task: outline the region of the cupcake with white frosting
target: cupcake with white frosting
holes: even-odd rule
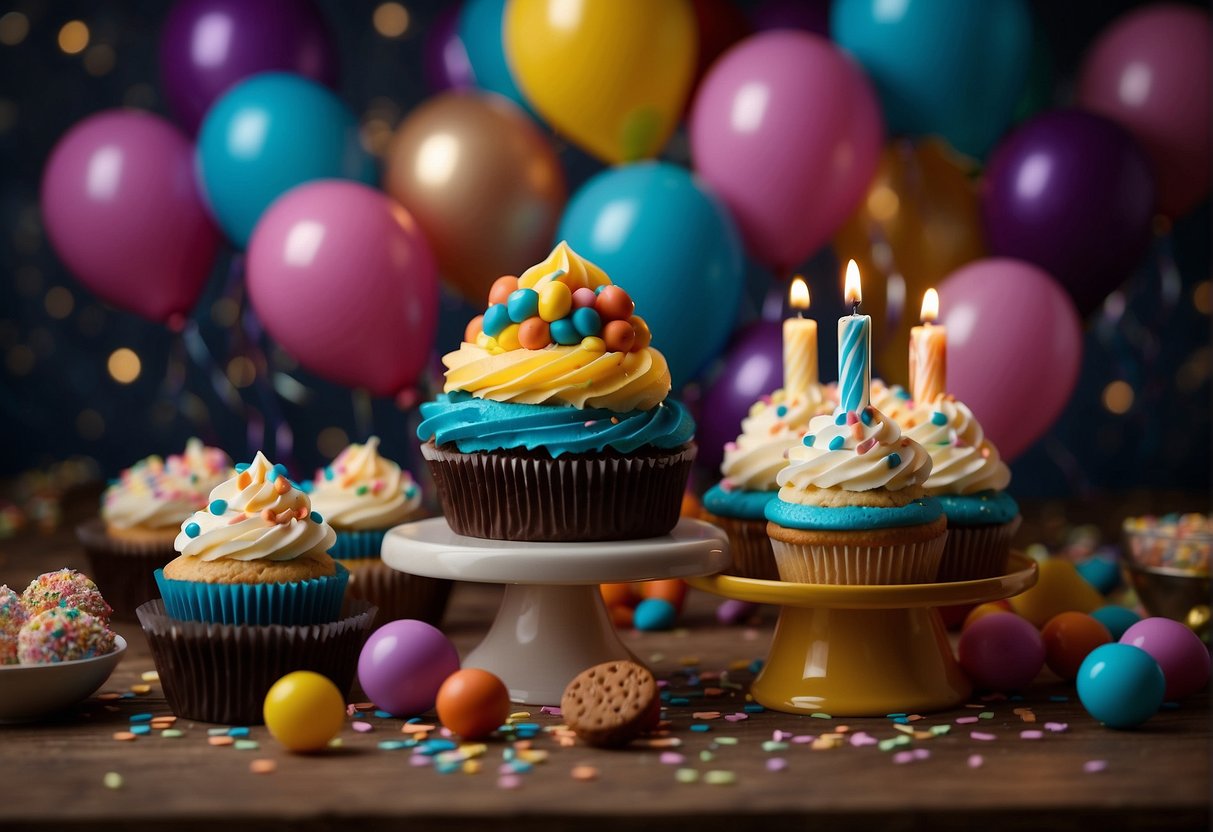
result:
[[[133,618],[136,607],[157,595],[153,572],[176,556],[173,543],[183,521],[194,512],[206,506],[210,491],[230,476],[232,468],[231,460],[221,449],[206,446],[196,438],[190,438],[181,454],[146,457],[122,472],[103,492],[100,516],[77,527],[77,534],[90,559],[92,575],[109,600],[118,618]]]
[[[401,618],[419,619],[436,625],[440,622],[453,582],[404,573],[386,566],[380,558],[383,536],[393,527],[418,518],[422,499],[421,489],[410,473],[379,453],[379,437],[372,436],[363,444],[353,443],[336,456],[330,464],[318,470],[309,486],[312,505],[335,530],[336,540],[329,553],[351,573],[346,595],[352,599],[363,598],[379,608],[378,619],[380,623]]]
[[[804,393],[789,395],[781,388],[755,402],[741,425],[741,435],[725,445],[720,482],[705,493],[703,500],[705,510],[711,514],[707,519],[723,528],[729,535],[734,573],[743,577],[775,580],[778,576],[766,528],[765,509],[768,502],[775,498],[779,487],[776,478],[787,463],[789,450],[802,442],[812,418],[832,411],[834,404],[829,388],[813,383]]]
[[[765,515],[780,578],[785,581],[826,584],[894,584],[934,580],[946,537],[946,520],[939,502],[925,493],[924,486],[931,472],[931,457],[921,445],[902,434],[897,423],[869,404],[859,411],[814,417],[802,441],[789,451],[788,465],[778,474],[779,496],[767,504]]]
[[[940,567],[939,579],[947,581],[976,579],[1001,574],[1006,564],[1011,539],[1020,524],[1018,505],[1006,492],[1011,476],[996,447],[985,437],[983,429],[968,407],[945,393],[932,402],[916,403],[898,417],[907,435],[923,446],[932,458],[931,474],[924,484],[925,491],[939,500],[947,517],[949,532]]]

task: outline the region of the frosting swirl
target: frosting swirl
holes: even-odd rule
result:
[[[579,409],[570,406],[509,404],[475,398],[465,393],[449,393],[421,406],[422,421],[416,432],[421,441],[432,439],[438,445],[453,443],[463,453],[516,448],[545,449],[554,457],[567,453],[597,452],[609,447],[622,453],[628,453],[645,446],[675,448],[690,441],[694,432],[694,422],[683,405],[671,398],[649,409],[620,413],[604,408]]]
[[[166,460],[154,455],[144,458],[125,470],[104,492],[100,516],[107,524],[120,529],[141,528],[167,531],[180,524],[183,519],[207,504],[207,493],[231,474],[231,461],[222,450],[205,446],[198,438],[190,438],[182,454],[168,456]]]
[[[925,490],[930,494],[966,495],[984,491],[1003,491],[1010,483],[1010,472],[995,446],[985,438],[983,429],[968,407],[949,395],[942,395],[933,402],[916,405],[899,418],[908,435],[926,449],[932,460],[931,474],[925,483]]]
[[[900,422],[901,414],[910,408],[913,404],[908,391],[898,384],[888,385],[880,379],[873,379],[870,386],[870,404],[890,418]]]
[[[251,464],[237,466],[237,474],[211,491],[209,506],[183,522],[174,543],[175,549],[183,555],[213,561],[222,558],[244,561],[263,559],[274,561],[290,560],[307,555],[326,553],[335,541],[335,532],[311,506],[308,496],[290,481],[283,466],[271,464],[260,451]]]
[[[721,487],[753,491],[773,491],[777,488],[776,477],[786,464],[788,451],[801,442],[813,417],[831,412],[834,403],[829,399],[829,391],[821,385],[813,385],[803,394],[789,396],[781,388],[755,402],[741,425],[742,431],[735,441],[726,443],[721,471],[724,479]]]
[[[334,528],[353,530],[384,529],[404,522],[421,504],[421,492],[410,473],[378,453],[379,438],[372,435],[365,444],[350,443],[329,465],[317,472],[310,495],[311,504]]]
[[[586,287],[592,290],[600,286],[611,285],[612,281],[600,267],[575,253],[566,241],[560,241],[543,261],[530,267],[519,276],[518,283],[520,288],[540,289],[547,283],[555,281],[564,283],[572,289]]]
[[[854,494],[881,489],[892,503],[902,505],[921,496],[921,487],[931,472],[931,459],[923,447],[908,437],[903,437],[897,424],[874,407],[868,406],[862,411],[819,416],[810,421],[809,431],[800,444],[790,449],[788,466],[778,474],[779,500],[791,503],[823,505],[851,505],[864,503]],[[851,496],[838,495],[837,491],[848,492]]]

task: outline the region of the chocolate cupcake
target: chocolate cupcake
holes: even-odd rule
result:
[[[600,269],[560,243],[546,260],[517,277],[501,277],[493,286],[485,314],[472,321],[460,349],[445,356],[445,393],[423,407],[418,434],[448,522],[455,533],[484,538],[535,541],[592,541],[664,536],[676,523],[694,452],[694,422],[681,404],[669,398],[670,374],[663,355],[651,347],[649,330],[628,296]]]

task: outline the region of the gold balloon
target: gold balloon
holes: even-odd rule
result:
[[[887,381],[908,384],[908,344],[910,328],[918,323],[922,294],[960,266],[986,255],[977,192],[961,159],[938,140],[926,140],[914,145],[906,141],[892,142],[882,154],[880,166],[863,202],[834,239],[834,250],[841,263],[855,258],[863,276],[863,311],[873,316],[873,346],[877,368]]]
[[[423,103],[400,124],[388,149],[383,187],[414,216],[436,256],[442,277],[470,302],[483,303],[494,280],[504,274],[516,274],[544,258],[551,245],[568,195],[565,180],[557,156],[546,138],[523,111],[497,94],[474,93],[447,93]]]

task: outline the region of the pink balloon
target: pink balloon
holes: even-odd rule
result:
[[[415,220],[403,207],[378,191],[363,184],[344,180],[321,180],[297,186],[275,201],[259,220],[248,248],[247,283],[253,308],[271,336],[306,368],[335,383],[366,389],[377,395],[395,395],[411,386],[423,370],[434,340],[437,324],[438,286],[435,260]]]
[[[1198,8],[1161,3],[1136,10],[1116,20],[1097,40],[1083,61],[1076,103],[1121,125],[1134,136],[1152,161],[1156,178],[1158,209],[1175,218],[1192,209],[1209,194],[1213,133],[1213,75],[1210,71],[1213,36],[1209,12]]]
[[[883,138],[883,126],[877,99],[861,68],[825,39],[805,32],[782,30],[752,36],[726,52],[711,68],[700,86],[691,111],[690,138],[695,169],[727,203],[753,257],[782,271],[794,267],[831,238],[855,209],[874,175]]]
[[[947,277],[939,287],[942,318],[947,327],[948,391],[970,407],[1004,458],[1014,459],[1045,433],[1063,411],[1077,383],[1082,354],[1082,334],[1080,320],[1069,296],[1047,273],[1032,265],[1015,259],[996,258],[973,261]]]
[[[192,146],[184,134],[164,119],[135,110],[112,110],[93,115],[73,127],[55,146],[40,183],[43,219],[53,247],[77,279],[106,302],[157,322],[188,314],[202,292],[219,243],[219,233],[208,218],[195,183]]]

